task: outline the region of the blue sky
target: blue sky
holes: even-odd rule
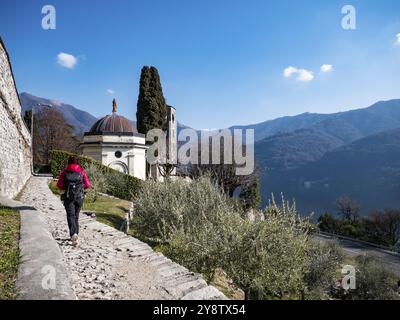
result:
[[[237,124],[255,123],[282,116],[310,112],[327,113],[368,106],[376,101],[400,97],[400,43],[396,45],[396,35],[400,33],[400,2],[396,0],[331,1],[321,0],[281,0],[277,1],[257,0],[131,0],[90,0],[70,1],[0,0],[0,34],[5,42],[10,55],[19,91],[70,103],[97,116],[110,114],[112,97],[117,97],[120,113],[130,118],[135,119],[140,70],[143,65],[155,65],[159,70],[167,102],[177,108],[179,122],[197,128],[219,128]],[[350,3],[356,8],[357,30],[345,30],[341,27],[342,7]],[[56,30],[41,29],[42,7],[47,4],[55,5],[57,24]],[[72,55],[78,60],[72,68],[63,67],[56,61],[60,52]],[[332,66],[332,71],[328,66],[323,73],[320,68],[323,64]]]

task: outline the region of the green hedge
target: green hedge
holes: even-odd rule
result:
[[[51,159],[50,161],[52,176],[57,179],[63,169],[67,166],[69,157],[73,155],[78,157],[81,165],[85,170],[90,163],[94,165],[107,176],[107,190],[105,190],[107,194],[126,200],[131,200],[132,196],[136,196],[141,186],[142,180],[132,176],[123,173],[106,166],[91,158],[74,154],[60,150],[55,150],[51,152]]]

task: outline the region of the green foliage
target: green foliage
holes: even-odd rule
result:
[[[17,276],[19,260],[19,248],[18,243],[19,239],[20,219],[20,215],[18,211],[5,207],[0,205],[0,300],[8,300],[16,298],[16,293],[15,283]]]
[[[309,257],[308,262],[308,266],[305,278],[307,286],[307,290],[305,293],[305,298],[310,299],[315,299],[328,298],[331,286],[336,281],[337,271],[344,258],[343,253],[337,242],[329,242],[315,241],[312,245],[308,253]]]
[[[148,131],[156,128],[161,129],[165,129],[167,113],[167,108],[164,96],[158,71],[155,67],[143,66],[141,73],[139,95],[137,105],[137,128],[139,133],[147,134]]]
[[[58,195],[56,196],[60,196],[63,192],[58,189],[57,185],[57,181],[55,180],[51,180],[49,183],[49,187],[53,194]]]
[[[189,182],[182,180],[174,181],[168,180],[163,183],[159,183],[153,180],[148,180],[143,183],[140,193],[135,200],[135,211],[141,218],[136,230],[146,236],[152,238],[157,238],[161,243],[170,238],[171,234],[177,230],[181,230],[186,234],[195,226],[208,222],[215,224],[221,223],[224,215],[231,213],[239,212],[240,206],[237,202],[220,192],[218,192],[218,188],[207,179],[203,177]]]
[[[106,176],[97,166],[92,163],[91,163],[87,166],[86,170],[89,180],[91,184],[91,188],[87,190],[86,195],[86,200],[90,202],[96,202],[101,192],[107,192],[107,181]]]
[[[319,217],[318,220],[318,225],[321,231],[327,232],[330,233],[337,234],[340,229],[340,222],[336,219],[330,214],[329,213],[325,213]]]
[[[75,155],[77,156],[82,167],[87,170],[91,164],[96,167],[105,177],[106,183],[105,193],[112,195],[119,198],[128,200],[137,195],[142,183],[140,179],[120,172],[104,165],[97,161],[91,158],[83,156]],[[51,153],[51,170],[54,178],[57,178],[61,172],[67,165],[69,157],[74,154],[58,150],[53,150]]]
[[[244,290],[248,299],[287,298],[304,298],[304,293],[315,289],[311,286],[307,289],[309,269],[312,262],[314,244],[310,241],[308,236],[311,226],[308,220],[299,218],[294,205],[289,205],[284,202],[279,207],[273,200],[263,213],[264,219],[253,223],[244,216],[242,206],[236,201],[230,198],[206,177],[201,177],[190,182],[179,180],[160,183],[147,180],[135,201],[135,210],[138,218],[133,226],[143,238],[161,241],[163,252],[172,259],[184,265],[193,271],[202,273],[208,281],[213,278],[216,270],[224,270],[237,286]],[[331,268],[326,276],[322,267],[312,274],[319,282],[325,284],[325,280],[319,280],[318,276],[326,279],[331,277]],[[319,250],[326,256],[326,264],[332,261],[333,254],[325,253],[325,247]]]
[[[307,227],[292,217],[284,214],[279,210],[278,214],[267,215],[264,221],[243,224],[244,228],[239,228],[233,241],[227,244],[226,253],[229,257],[223,268],[238,286],[244,290],[247,299],[291,298],[300,298],[305,286],[303,278],[308,262],[306,253],[309,245],[307,233]]]
[[[130,209],[130,202],[125,200],[118,199],[100,195],[95,202],[90,202],[86,197],[84,204],[83,209],[92,212],[96,212],[96,220],[111,226],[119,230],[122,225],[125,221],[126,212]]]
[[[400,240],[400,210],[386,209],[382,212],[376,212],[371,215],[362,217],[355,220],[350,220],[346,218],[338,219],[327,213],[320,216],[318,220],[318,225],[320,230],[326,232],[342,235],[374,243],[395,249],[396,244],[398,244]]]
[[[365,256],[359,256],[355,259],[356,265],[356,289],[346,291],[340,288],[333,288],[332,293],[334,297],[345,300],[399,300],[399,295],[397,292],[397,283],[398,279],[394,275],[387,271],[383,265],[371,257]]]
[[[364,236],[368,234],[367,241],[373,242],[399,250],[400,240],[400,210],[391,209],[387,208],[382,212],[374,212],[372,215],[365,217],[361,220],[363,229]]]
[[[257,179],[249,185],[245,186],[244,187],[240,194],[240,198],[243,200],[245,208],[248,209],[252,208],[257,209],[260,207],[261,203],[260,183],[258,179]]]

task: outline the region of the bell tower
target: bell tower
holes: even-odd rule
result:
[[[177,129],[176,110],[175,108],[171,106],[167,106],[167,137],[166,135],[167,141],[167,162],[171,164],[177,164]],[[175,169],[173,173],[174,175],[175,173]]]

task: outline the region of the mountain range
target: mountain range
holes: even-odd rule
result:
[[[360,202],[363,213],[388,207],[400,207],[400,100],[379,101],[366,108],[331,114],[304,113],[296,116],[284,117],[246,126],[233,126],[229,129],[255,129],[255,156],[260,175],[263,205],[265,205],[273,192],[277,196],[283,191],[286,199],[295,199],[299,212],[306,214],[314,211],[317,215],[326,211],[335,212],[335,200],[342,195],[347,195]],[[97,118],[69,104],[53,100],[36,97],[27,93],[21,93],[20,97],[23,112],[35,105],[50,104],[61,112],[68,123],[74,126],[78,135],[88,131]],[[186,126],[179,124],[178,131]]]
[[[255,147],[255,155],[261,175],[261,186],[265,204],[268,197],[271,193],[278,194],[283,191],[287,199],[296,199],[298,209],[304,213],[314,212],[319,214],[325,211],[336,212],[335,200],[344,195],[350,196],[360,202],[364,214],[387,207],[400,207],[400,100],[380,101],[367,108],[332,114],[311,125],[295,131],[268,136],[256,142]],[[314,115],[310,118],[315,119]]]
[[[80,135],[89,130],[95,122],[97,118],[87,112],[77,108],[71,105],[55,100],[48,99],[37,97],[28,93],[24,92],[19,95],[21,103],[22,110],[23,114],[25,111],[37,108],[43,108],[43,106],[49,105],[62,113],[66,122],[74,127],[76,133]]]

